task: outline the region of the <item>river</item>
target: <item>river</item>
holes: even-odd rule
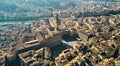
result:
[[[28,20],[30,21],[6,21],[0,22],[0,25],[11,24],[19,23],[20,25],[21,23],[28,24],[32,24],[32,20]]]

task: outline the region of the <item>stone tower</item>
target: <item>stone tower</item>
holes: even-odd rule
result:
[[[57,25],[57,26],[61,25],[60,19],[59,18],[59,14],[57,13],[56,12],[55,17]]]

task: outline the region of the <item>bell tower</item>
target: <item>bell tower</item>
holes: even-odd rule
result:
[[[55,18],[57,25],[57,26],[61,25],[59,17],[59,14],[57,13],[55,14]]]

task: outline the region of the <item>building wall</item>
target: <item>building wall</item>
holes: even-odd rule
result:
[[[63,34],[67,33],[65,32],[61,33],[59,33],[54,35],[53,37],[46,39],[35,45],[27,48],[22,48],[24,49],[18,50],[16,51],[16,55],[17,55],[24,52],[31,50],[35,50],[39,49],[43,47],[50,47],[51,48],[62,44],[62,38],[61,38]],[[28,65],[24,62],[23,62],[21,58],[19,57],[22,63],[21,65],[26,66]]]
[[[53,37],[42,40],[41,42],[36,44],[36,45],[26,48],[21,49],[16,51],[17,54],[19,54],[23,52],[25,52],[29,50],[35,50],[39,49],[43,47],[50,47],[51,48],[62,44],[62,35],[68,32],[62,32],[64,33],[59,33],[54,35]]]
[[[62,33],[61,33],[54,35],[54,36],[44,40],[40,42],[40,46],[43,47],[50,47],[51,48],[59,45],[63,43],[61,42],[62,40],[61,39]]]
[[[81,32],[78,32],[79,37],[84,41],[88,41],[88,37],[89,39],[88,35],[85,34]]]
[[[78,41],[72,41],[68,42],[64,40],[62,40],[62,43],[67,45],[65,46],[68,47],[68,46],[72,47],[76,44],[77,44]]]

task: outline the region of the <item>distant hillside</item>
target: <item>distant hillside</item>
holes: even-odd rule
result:
[[[0,0],[0,20],[4,20],[2,21],[7,20],[25,19],[29,19],[33,18],[31,19],[42,17],[51,17],[53,12],[53,11],[58,10],[67,10],[69,8],[76,8],[76,7],[81,5],[80,3],[84,2],[88,2],[90,1],[94,2],[95,1],[99,1],[97,2],[101,1],[110,2],[108,1],[112,2],[116,1],[120,1],[120,0]]]
[[[25,7],[24,6],[26,7],[27,4],[27,7],[29,6],[40,7],[49,7],[57,9],[62,9],[70,7],[75,7],[76,5],[74,2],[74,0],[11,0],[13,1],[9,0],[0,0],[0,10],[1,10],[9,12],[10,11],[11,12],[16,10],[17,6],[19,6],[23,7],[21,6]],[[23,6],[23,4],[26,4],[26,5]],[[63,4],[63,5],[62,6],[62,4]],[[26,9],[27,9],[27,8],[26,8]]]
[[[7,12],[14,12],[17,8],[17,6],[13,4],[9,4],[0,2],[0,10]]]

